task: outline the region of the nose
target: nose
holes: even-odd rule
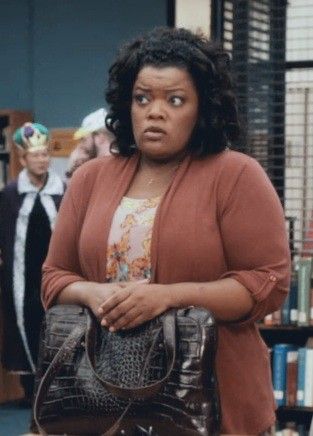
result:
[[[48,162],[49,160],[49,158],[47,157],[42,157],[39,159],[39,163],[42,164],[44,164]]]
[[[148,118],[153,119],[164,119],[166,115],[165,111],[164,106],[160,100],[155,100],[151,102],[149,106]]]

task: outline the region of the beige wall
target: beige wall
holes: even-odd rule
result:
[[[210,18],[211,0],[176,0],[175,7],[175,27],[185,27],[197,33],[202,33],[208,37],[210,36]]]

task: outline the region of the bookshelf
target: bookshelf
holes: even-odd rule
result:
[[[277,434],[289,434],[291,428],[301,436],[313,436],[313,259],[311,247],[308,243],[312,237],[311,233],[306,236],[308,240],[303,242],[301,247],[296,247],[295,231],[295,219],[286,217],[287,231],[288,231],[292,264],[292,277],[288,295],[280,309],[264,318],[263,322],[259,323],[259,330],[261,335],[271,352],[272,374],[275,396],[278,407],[276,412],[277,420]]]
[[[11,109],[0,109],[0,152],[1,174],[2,176],[1,185],[5,184],[7,181],[15,178],[22,168],[20,164],[18,154],[16,148],[13,144],[13,140],[12,138],[14,131],[27,121],[32,121],[32,114],[30,111],[26,111]]]
[[[286,343],[295,345],[297,347],[305,347],[309,338],[313,337],[313,325],[302,326],[296,325],[267,325],[260,322],[259,327],[260,334],[271,351],[276,344],[282,344]],[[296,405],[292,406],[288,406],[278,406],[276,413],[278,426],[280,424],[293,422],[297,426],[302,427],[302,430],[299,430],[299,434],[308,435],[313,415],[313,407],[308,407]],[[273,354],[272,356],[272,362],[273,360]]]

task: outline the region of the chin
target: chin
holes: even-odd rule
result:
[[[36,177],[44,177],[48,172],[48,170],[43,171],[33,172],[33,175]]]
[[[177,154],[172,154],[168,152],[159,150],[152,150],[142,149],[141,151],[142,155],[148,159],[158,162],[165,162],[173,160],[177,158]]]
[[[161,147],[156,146],[154,147],[148,146],[150,147],[142,146],[144,147],[139,147],[137,148],[141,151],[142,155],[152,160],[164,160],[172,158],[169,152],[163,149],[162,151]]]

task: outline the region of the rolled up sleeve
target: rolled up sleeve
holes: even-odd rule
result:
[[[275,190],[263,169],[254,159],[249,158],[245,164],[233,185],[228,195],[224,198],[220,220],[221,230],[228,271],[219,278],[231,277],[243,285],[251,294],[255,302],[253,309],[249,315],[242,323],[248,323],[263,319],[265,315],[280,308],[289,290],[290,276],[290,254],[283,210]]]

